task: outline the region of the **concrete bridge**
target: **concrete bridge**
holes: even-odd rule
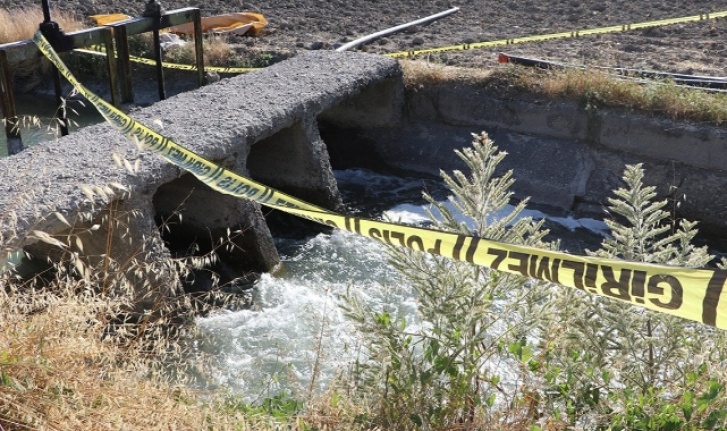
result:
[[[176,233],[207,250],[215,249],[225,259],[234,260],[250,271],[271,271],[280,261],[260,206],[212,191],[193,177],[130,142],[107,124],[86,127],[51,144],[34,146],[17,155],[0,160],[0,220],[3,226],[0,242],[5,251],[24,249],[37,258],[59,259],[63,253],[86,257],[88,266],[95,267],[111,257],[118,268],[133,260],[146,264],[163,261],[171,255],[161,239],[159,224],[170,230],[181,224],[185,227]],[[392,126],[402,113],[403,94],[402,73],[396,61],[373,55],[327,52],[307,53],[254,73],[242,75],[178,95],[129,114],[137,120],[212,161],[258,181],[328,209],[341,210],[342,203],[332,171],[326,147],[319,134],[318,120],[349,127]],[[158,283],[165,283],[165,271],[155,271]],[[244,274],[226,274],[231,279]]]
[[[423,175],[438,175],[439,170],[466,169],[452,150],[470,145],[471,134],[486,130],[500,148],[510,153],[501,167],[515,170],[515,194],[580,214],[601,214],[612,190],[620,186],[625,163],[645,163],[647,184],[655,185],[660,198],[672,198],[681,215],[702,222],[701,227],[717,233],[724,232],[727,194],[720,192],[727,183],[727,133],[724,128],[676,121],[633,113],[583,107],[569,102],[548,100],[533,94],[502,94],[473,81],[435,82],[425,87],[414,86],[405,91],[400,66],[395,60],[360,53],[310,52],[262,70],[187,92],[131,113],[133,117],[202,156],[253,179],[323,207],[338,210],[343,206],[331,168],[331,158],[340,162],[338,166],[389,167]],[[50,145],[39,145],[0,162],[0,244],[2,252],[23,249],[38,257],[59,261],[61,253],[83,257],[90,267],[103,267],[111,255],[120,272],[147,279],[137,271],[123,271],[132,260],[147,265],[168,261],[171,253],[183,252],[194,243],[249,271],[271,271],[280,261],[262,209],[256,204],[218,194],[155,155],[139,149],[106,124],[83,129]],[[174,271],[154,270],[153,284],[169,283]],[[239,271],[219,271],[223,282],[245,275]],[[175,232],[163,241],[159,230]]]

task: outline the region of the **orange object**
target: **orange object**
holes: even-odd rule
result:
[[[247,12],[242,13],[233,13],[202,18],[202,31],[205,33],[209,32],[218,33],[249,34],[253,36],[259,35],[266,26],[268,22],[262,14]],[[192,35],[194,32],[193,22],[184,24],[168,28],[169,32]]]
[[[111,14],[107,14],[95,15],[88,17],[97,23],[96,24],[100,26],[116,22],[121,21],[132,18],[132,17],[124,14],[116,13]]]
[[[218,33],[249,34],[253,36],[259,35],[268,24],[266,18],[261,14],[250,12],[244,12],[242,13],[233,13],[208,17],[202,17],[202,31],[205,33],[209,32]],[[109,14],[95,15],[89,17],[93,20],[100,26],[132,18],[131,16],[118,13]],[[186,23],[178,26],[169,27],[166,31],[174,33],[194,35],[194,27],[193,23]]]

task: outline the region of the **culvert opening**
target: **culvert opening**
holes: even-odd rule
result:
[[[384,159],[378,155],[376,148],[376,142],[365,134],[365,129],[359,128],[341,126],[334,123],[323,120],[319,120],[319,125],[320,135],[327,147],[331,165],[333,169],[338,170],[357,168],[361,168],[379,172],[380,171],[389,169]]]
[[[260,273],[268,269],[255,250],[259,248],[251,228],[232,214],[237,208],[231,197],[222,195],[208,187],[191,174],[185,174],[179,178],[161,186],[153,196],[156,223],[163,239],[173,258],[178,259],[186,265],[186,274],[182,281],[187,293],[207,292],[218,290],[226,293],[243,294],[251,288],[259,278]]]

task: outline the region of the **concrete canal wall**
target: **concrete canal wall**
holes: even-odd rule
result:
[[[727,181],[727,133],[723,128],[674,121],[625,112],[591,108],[525,94],[505,97],[471,83],[452,83],[405,90],[398,62],[373,55],[321,51],[301,55],[254,73],[228,79],[131,112],[131,116],[208,159],[292,195],[333,210],[343,207],[331,168],[355,166],[392,169],[416,175],[438,175],[440,170],[465,169],[453,150],[469,146],[472,134],[486,130],[501,149],[509,153],[502,169],[515,169],[515,192],[534,201],[583,214],[601,214],[612,189],[622,186],[621,177],[626,163],[645,163],[647,184],[656,185],[660,197],[677,199],[680,216],[702,221],[702,228],[721,233],[727,208],[727,193],[721,193]],[[136,257],[147,263],[165,259],[192,243],[220,252],[221,257],[248,271],[270,271],[280,260],[260,205],[217,194],[190,175],[135,146],[107,125],[91,126],[51,144],[35,146],[15,156],[0,160],[0,220],[3,224],[1,244],[5,250],[25,249],[36,257],[58,259],[60,253],[77,253],[99,261],[111,254],[119,263]],[[181,243],[163,240],[159,231],[174,230]]]
[[[59,259],[59,253],[75,253],[88,256],[92,264],[111,254],[117,263],[136,259],[146,263],[163,260],[171,254],[160,237],[160,225],[172,229],[182,227],[183,235],[210,249],[229,239],[228,230],[235,232],[233,240],[217,250],[223,257],[251,271],[270,271],[280,260],[259,205],[212,192],[195,178],[149,152],[139,149],[110,126],[103,124],[84,128],[53,143],[34,146],[12,157],[0,159],[0,219],[4,224],[0,243],[5,250],[25,249],[37,258]],[[178,95],[130,113],[132,117],[208,159],[237,172],[328,209],[341,210],[342,202],[331,168],[326,147],[318,132],[317,118],[323,115],[331,121],[362,127],[393,125],[402,111],[403,95],[400,69],[396,61],[372,55],[320,51],[302,55],[257,72],[242,75]]]
[[[339,139],[332,139],[328,146],[332,154],[339,154],[342,160],[354,160],[354,154],[366,154],[370,164],[386,164],[391,167],[420,174],[439,175],[439,171],[466,168],[452,150],[470,145],[471,134],[486,131],[500,149],[509,153],[502,165],[502,169],[513,169],[516,180],[514,190],[519,197],[531,196],[532,201],[581,214],[601,214],[613,189],[623,186],[622,177],[626,164],[643,163],[646,172],[645,183],[656,186],[659,198],[676,199],[679,216],[701,221],[701,228],[715,234],[724,234],[727,218],[727,169],[727,128],[672,120],[638,113],[588,107],[571,102],[547,99],[533,94],[502,95],[471,82],[451,83],[407,90],[402,122],[393,127],[349,128],[321,127],[333,136],[355,136],[351,146]]]

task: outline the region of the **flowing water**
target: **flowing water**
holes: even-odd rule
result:
[[[411,289],[387,261],[384,245],[370,239],[336,230],[329,234],[321,234],[305,239],[279,239],[279,248],[283,262],[283,270],[275,275],[265,274],[255,288],[255,307],[250,310],[224,312],[198,319],[200,334],[195,341],[196,348],[215,357],[214,371],[205,383],[212,386],[225,385],[251,402],[274,395],[283,388],[305,394],[311,387],[311,376],[316,375],[315,388],[323,387],[339,372],[344,372],[358,354],[359,339],[351,323],[346,320],[339,306],[340,296],[354,287],[371,307],[380,309],[386,306],[404,315],[408,324],[417,324],[416,305]],[[421,192],[424,187],[437,199],[446,200],[446,191],[441,183],[381,175],[361,170],[336,171],[336,176],[349,212],[368,217],[387,217],[393,220],[420,224],[426,220]],[[569,244],[581,247],[599,243],[606,228],[603,222],[590,219],[578,220],[566,217],[551,217],[547,226],[557,231],[557,237],[578,237],[577,241],[569,240]],[[530,210],[526,214],[540,219],[547,215],[543,212]]]

